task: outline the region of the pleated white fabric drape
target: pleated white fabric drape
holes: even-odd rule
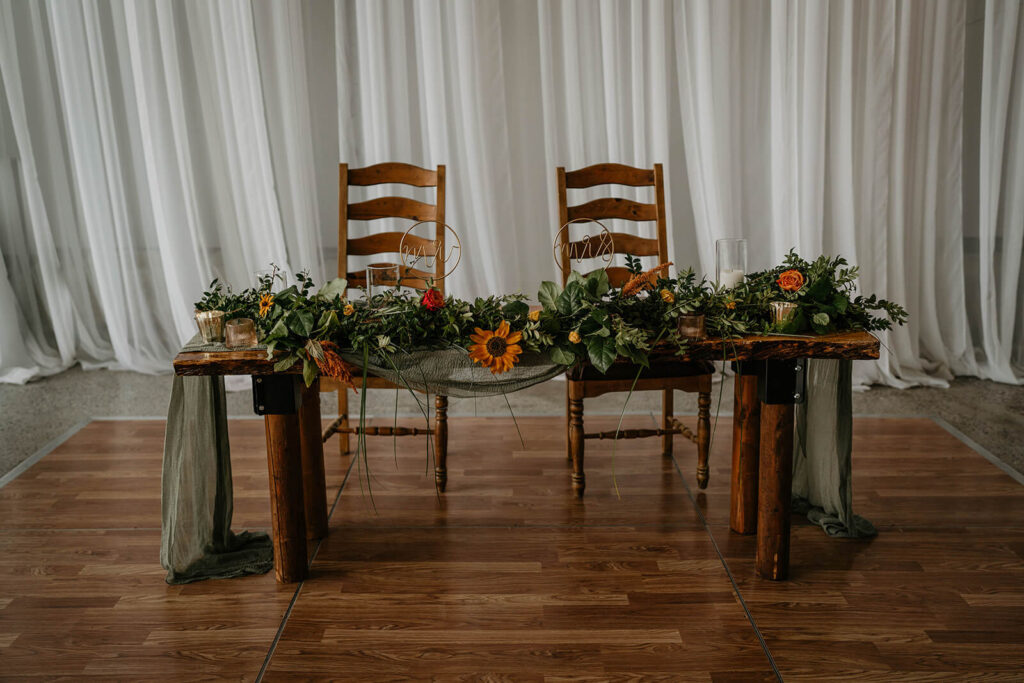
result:
[[[302,3],[259,0],[0,3],[0,381],[21,382],[73,364],[163,372],[176,347],[192,333],[191,303],[214,276],[243,285],[272,262],[286,268],[308,268],[318,280],[334,273],[337,162],[358,166],[392,160],[447,167],[447,218],[463,238],[463,262],[447,284],[459,296],[533,289],[556,272],[549,250],[556,227],[554,168],[613,161],[646,167],[661,162],[666,175],[674,263],[713,273],[715,238],[746,236],[755,269],[773,264],[792,246],[804,254],[842,253],[861,268],[861,289],[906,303],[912,323],[883,337],[883,358],[858,368],[857,381],[895,385],[940,384],[963,372],[1014,383],[1024,375],[1024,279],[1020,278],[1024,233],[1024,14],[1017,0],[989,0],[984,6],[977,74],[967,71],[972,6],[964,0],[717,2],[713,0],[661,1],[344,0]],[[977,90],[977,126],[965,102]]]

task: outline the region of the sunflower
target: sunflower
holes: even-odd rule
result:
[[[521,332],[510,333],[510,328],[508,322],[503,320],[495,331],[487,331],[475,327],[475,334],[470,335],[470,339],[475,343],[469,347],[469,354],[470,358],[491,370],[492,374],[500,374],[509,370],[515,365],[523,349],[518,343],[521,338]]]
[[[259,315],[261,318],[265,317],[270,311],[274,304],[274,296],[268,293],[266,293],[261,296],[259,304]]]

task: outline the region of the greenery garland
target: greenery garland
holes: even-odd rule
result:
[[[497,374],[513,367],[523,350],[548,356],[552,362],[569,367],[585,360],[604,373],[619,356],[646,367],[655,344],[685,352],[687,341],[678,334],[679,315],[703,314],[709,336],[731,338],[749,334],[788,334],[887,329],[906,322],[907,312],[899,305],[876,297],[855,294],[857,271],[842,258],[822,256],[810,263],[791,251],[780,266],[748,275],[742,284],[725,290],[687,270],[674,277],[667,277],[668,263],[643,272],[638,258],[626,257],[631,279],[620,287],[612,287],[603,269],[584,275],[572,272],[565,286],[543,281],[537,296],[541,308],[531,312],[525,294],[479,297],[470,302],[450,296],[442,297],[434,287],[421,294],[395,289],[368,299],[348,299],[345,279],[332,280],[314,292],[314,283],[305,272],[296,275],[296,284],[274,292],[280,274],[277,269],[260,277],[257,286],[236,293],[215,279],[195,307],[198,311],[221,310],[227,318],[246,317],[255,320],[261,342],[267,345],[268,358],[281,351],[275,368],[282,371],[301,361],[307,386],[320,374],[351,380],[339,352],[385,355],[399,350],[464,347],[473,359]],[[771,322],[770,303],[780,301],[796,303],[795,313],[782,325]]]

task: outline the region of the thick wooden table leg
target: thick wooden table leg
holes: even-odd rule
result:
[[[272,516],[275,571],[278,582],[289,583],[304,580],[307,576],[307,549],[299,418],[297,414],[266,414],[265,421]]]
[[[299,410],[301,455],[306,536],[307,540],[319,540],[328,534],[328,515],[323,446],[321,435],[321,418],[319,380],[316,380],[311,387],[306,388],[303,382],[301,405]]]
[[[446,461],[447,457],[448,437],[447,412],[448,406],[448,396],[436,395],[435,401],[434,445],[435,453],[435,485],[438,491],[444,492],[446,487],[447,475]]]
[[[752,534],[757,531],[758,469],[760,437],[760,405],[757,374],[743,373],[742,365],[735,379],[735,391],[730,502],[730,527],[735,533]]]
[[[759,480],[757,532],[756,569],[759,576],[773,580],[784,580],[788,577],[789,564],[794,412],[793,404],[761,404],[761,412]]]
[[[583,497],[585,486],[584,461],[583,398],[583,384],[569,380],[569,443],[573,469],[571,477],[573,494],[578,500]]]

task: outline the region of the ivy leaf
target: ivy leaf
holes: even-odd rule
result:
[[[318,291],[318,295],[332,301],[335,297],[344,295],[347,284],[347,280],[344,278],[337,278],[324,284]]]
[[[274,364],[274,372],[284,372],[292,367],[298,359],[298,356],[294,354],[290,354]]]
[[[576,363],[576,357],[572,352],[557,346],[555,346],[550,349],[549,354],[550,359],[555,363],[561,365],[570,366]]]
[[[315,364],[304,358],[303,363],[303,377],[306,387],[310,387],[317,377],[317,368]]]
[[[541,284],[538,294],[538,300],[545,309],[556,309],[556,300],[560,292],[560,288],[553,282],[544,280]]]
[[[609,337],[593,336],[587,338],[586,343],[588,354],[590,361],[599,372],[605,373],[616,359],[618,354],[614,340]]]

